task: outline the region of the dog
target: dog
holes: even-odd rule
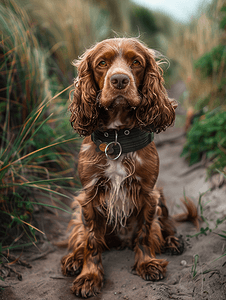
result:
[[[157,259],[155,255],[167,250],[176,254],[182,253],[184,248],[183,241],[175,235],[175,226],[173,218],[169,216],[164,195],[156,186],[159,170],[159,158],[153,139],[153,134],[163,131],[174,123],[177,104],[175,100],[169,99],[164,85],[158,52],[150,49],[137,39],[133,38],[115,38],[102,41],[85,52],[74,64],[78,70],[78,75],[75,81],[75,87],[69,109],[71,113],[70,120],[75,131],[84,138],[79,154],[78,169],[79,176],[83,187],[76,200],[80,205],[80,217],[71,221],[72,230],[68,242],[68,247],[71,252],[62,258],[61,264],[63,274],[75,276],[72,288],[74,294],[84,298],[96,295],[102,289],[104,273],[101,254],[104,250],[113,247],[131,247],[135,253],[135,260],[132,271],[146,280],[161,280],[165,275],[168,262],[164,259]]]

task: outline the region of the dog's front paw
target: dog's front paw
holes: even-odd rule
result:
[[[85,298],[90,297],[97,295],[100,291],[103,285],[103,275],[99,273],[91,273],[87,274],[83,274],[85,275],[80,274],[75,280],[73,283],[72,290],[72,291],[76,296]]]
[[[140,276],[145,280],[155,281],[163,279],[165,277],[166,269],[168,263],[166,260],[162,259],[158,259],[152,258],[152,259],[140,263],[136,266],[133,269],[133,273],[134,273]]]
[[[182,235],[181,235],[177,237],[173,236],[169,236],[166,238],[163,252],[167,254],[175,255],[179,255],[183,253],[184,249],[184,241]]]
[[[80,274],[81,273],[82,265],[82,260],[76,260],[75,256],[73,253],[69,253],[69,254],[64,256],[61,261],[61,268],[63,275],[70,276],[76,276]]]

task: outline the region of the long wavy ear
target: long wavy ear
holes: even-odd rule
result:
[[[94,81],[90,61],[90,57],[93,50],[92,49],[87,51],[80,59],[73,62],[73,65],[77,67],[78,71],[78,75],[74,83],[75,89],[73,94],[73,98],[69,106],[69,110],[71,111],[71,115],[70,120],[74,129],[81,135],[86,136],[91,134],[96,129],[97,125],[98,118],[99,112],[98,113],[99,107],[96,100],[97,96],[97,90],[96,85]]]
[[[159,66],[155,59],[155,52],[152,50],[146,48],[146,52],[147,66],[143,84],[143,87],[141,92],[143,97],[141,104],[137,111],[137,118],[140,123],[140,126],[144,128],[149,129],[158,133],[164,130],[174,122],[175,118],[175,110],[177,106],[177,102],[173,99],[169,99],[166,91],[163,85],[164,81],[162,75],[162,70]]]

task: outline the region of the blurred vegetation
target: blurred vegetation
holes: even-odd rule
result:
[[[221,10],[220,6],[221,0],[213,2],[214,12],[202,16],[188,25],[177,23],[161,13],[156,13],[129,0],[17,0],[0,0],[0,21],[1,31],[0,54],[0,127],[1,136],[0,145],[0,230],[1,234],[0,251],[13,248],[17,244],[23,244],[27,239],[34,243],[38,229],[33,212],[36,206],[43,207],[45,205],[70,211],[63,199],[79,186],[73,168],[76,161],[80,140],[70,127],[67,110],[69,94],[76,72],[71,62],[84,52],[84,50],[102,39],[118,36],[137,36],[150,47],[156,49],[171,58],[171,67],[166,72],[167,87],[181,78],[185,81],[190,96],[183,102],[186,107],[192,105],[201,108],[207,101],[210,108],[216,107],[212,96],[217,95],[218,104],[224,105],[225,86],[223,80],[225,76],[225,58],[224,37],[225,19],[220,18]]]
[[[1,113],[1,125],[4,124],[0,129],[3,136],[7,134],[9,139],[12,133],[11,130],[7,130],[7,128],[13,129],[19,125],[23,124],[33,108],[42,102],[46,98],[51,96],[51,92],[49,88],[49,82],[45,62],[45,57],[42,49],[39,47],[38,42],[29,27],[29,21],[25,12],[15,5],[11,4],[8,8],[1,5],[0,18],[3,37],[0,48],[1,62],[0,84],[1,92]]]
[[[50,55],[40,45],[30,25],[30,20],[25,10],[21,8],[13,1],[7,1],[0,3],[0,20],[2,32],[0,47],[0,118],[1,122],[0,130],[1,134],[0,145],[0,226],[1,237],[0,244],[2,250],[13,247],[15,242],[22,245],[28,238],[33,244],[36,239],[35,234],[33,212],[33,202],[43,206],[43,198],[53,206],[67,196],[61,193],[66,189],[75,188],[77,184],[76,180],[72,177],[75,151],[71,151],[70,141],[79,139],[70,130],[70,126],[65,118],[67,113],[66,102],[66,92],[59,92],[59,97],[53,96],[59,89],[59,81],[50,73],[47,62]],[[64,203],[60,203],[60,207],[65,207]]]
[[[225,106],[225,97],[226,89],[225,85],[226,65],[225,63],[226,59],[225,36],[226,32],[225,25],[225,9],[226,5],[224,0],[213,0],[212,3],[207,5],[204,11],[201,11],[200,16],[192,21],[189,25],[182,28],[178,34],[173,37],[167,52],[169,58],[173,60],[179,64],[179,75],[185,83],[187,88],[187,91],[182,100],[183,104],[186,108],[193,107],[197,111],[205,107],[210,110],[215,108],[220,105]]]
[[[218,108],[206,114],[204,118],[202,118],[198,121],[195,121],[193,125],[188,133],[186,143],[183,149],[182,156],[186,156],[189,161],[190,165],[198,162],[203,158],[203,154],[208,160],[212,160],[212,163],[207,171],[209,176],[217,170],[222,172],[226,171],[226,120],[226,111],[222,111]]]
[[[215,0],[208,4],[197,19],[193,20],[189,26],[183,28],[179,34],[174,37],[168,51],[168,55],[180,65],[180,76],[186,84],[187,90],[182,101],[185,108],[194,108],[194,115],[201,115],[201,118],[193,118],[193,123],[187,136],[187,141],[181,154],[186,156],[191,165],[201,160],[204,155],[213,162],[208,169],[208,176],[219,170],[225,173],[226,169],[226,150],[225,135],[226,125],[225,121],[226,115],[226,29],[226,3],[222,0]]]
[[[135,4],[129,0],[52,0],[48,1],[42,0],[17,0],[20,1],[30,18],[33,27],[33,31],[41,46],[48,51],[52,59],[48,61],[49,66],[53,74],[59,78],[64,83],[66,78],[70,83],[75,75],[75,69],[71,67],[71,62],[84,52],[88,48],[92,45],[104,39],[117,36],[122,37],[136,36],[141,38],[148,46],[159,50],[161,53],[166,54],[169,38],[177,28],[176,24],[168,17],[159,13],[155,15],[152,11]]]

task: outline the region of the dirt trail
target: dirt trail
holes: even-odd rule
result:
[[[103,262],[105,273],[104,287],[101,293],[93,299],[103,299],[101,300],[132,299],[166,300],[170,299],[185,300],[191,299],[226,300],[226,256],[213,262],[225,252],[226,246],[226,240],[216,234],[226,230],[224,221],[214,232],[201,235],[196,238],[189,238],[185,236],[197,233],[194,226],[188,223],[178,226],[178,232],[184,235],[186,243],[186,248],[183,254],[179,256],[171,256],[161,255],[161,258],[166,258],[169,262],[166,278],[159,282],[152,282],[144,281],[139,277],[131,274],[131,268],[134,258],[133,252],[129,250],[103,252]],[[42,244],[38,245],[39,251],[35,247],[24,250],[20,258],[32,264],[32,268],[16,265],[11,266],[24,277],[20,282],[15,274],[10,272],[8,277],[0,285],[5,287],[4,291],[0,291],[0,300],[56,300],[60,299],[65,300],[78,299],[69,291],[73,278],[62,276],[60,269],[60,259],[66,253],[66,249],[59,249],[51,243],[57,240],[62,240],[65,236],[66,227],[70,218],[68,214],[59,212],[57,216],[47,209],[44,216],[38,216],[41,226],[41,230],[46,232],[47,239]],[[161,165],[158,185],[164,188],[164,192],[172,215],[182,211],[180,200],[185,192],[187,197],[192,197],[197,202],[200,193],[207,191],[211,183],[205,181],[206,172],[204,168],[198,168],[192,172],[180,155],[185,138],[181,137],[172,143],[164,143],[164,139],[182,134],[182,130],[172,128],[165,133],[156,137],[156,143],[163,146],[158,147]],[[204,213],[213,227],[217,219],[226,214],[225,199],[226,185],[207,193],[203,198],[204,202],[212,200],[205,208]],[[196,268],[197,274],[193,279],[191,271],[195,255],[199,256]],[[21,250],[13,254],[20,256]],[[183,260],[185,265],[181,264]]]

